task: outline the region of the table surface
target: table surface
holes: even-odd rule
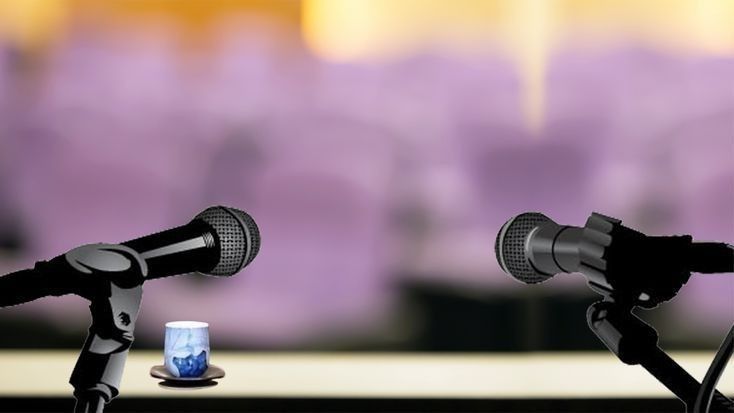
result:
[[[380,353],[272,353],[214,352],[211,358],[212,364],[222,367],[227,373],[217,386],[193,390],[173,390],[161,387],[149,373],[151,367],[162,363],[162,352],[133,350],[130,354],[121,385],[121,395],[129,397],[281,398],[445,398],[449,399],[496,398],[506,399],[589,398],[670,398],[671,394],[641,367],[624,365],[609,353],[506,353],[472,354]],[[78,355],[77,351],[0,351],[0,397],[69,396],[72,390],[68,379]],[[671,353],[674,359],[700,381],[714,354],[706,352]],[[734,372],[726,372],[718,387],[724,394],[734,394]]]

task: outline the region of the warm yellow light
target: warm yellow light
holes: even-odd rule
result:
[[[487,49],[493,36],[497,31],[501,0],[307,0],[303,4],[302,30],[304,38],[313,51],[326,58],[336,60],[378,59],[429,48],[444,47],[454,50],[468,50]]]
[[[59,35],[67,14],[68,2],[61,0],[0,0],[0,36],[22,47],[33,48],[40,46]]]
[[[556,48],[565,45],[589,45],[597,47],[610,43],[635,42],[661,49],[683,52],[734,54],[734,0],[427,0],[306,0],[303,9],[303,33],[307,43],[315,53],[327,59],[342,60],[371,60],[413,53],[438,46],[453,53],[482,52],[490,48],[509,55],[516,62],[523,87],[523,110],[528,126],[534,130],[542,128],[546,87],[544,82],[548,58]]]
[[[135,0],[104,2],[89,0],[0,0],[0,38],[20,48],[34,49],[60,37],[71,15],[82,14],[88,9],[105,10],[104,16],[127,16],[126,20],[143,21],[148,14],[179,17],[185,27],[194,27],[188,41],[204,38],[224,16],[243,10],[266,10],[284,17],[283,21],[294,26],[300,9],[302,35],[309,48],[323,58],[340,61],[376,60],[418,53],[424,50],[438,50],[442,53],[503,53],[515,61],[523,88],[523,111],[529,127],[535,130],[542,128],[546,87],[544,82],[549,58],[557,48],[579,45],[598,48],[610,43],[633,42],[676,53],[699,53],[734,55],[734,0],[357,0],[315,0],[270,2],[265,0]]]
[[[730,0],[702,0],[693,2],[693,7],[692,18],[694,21],[694,29],[699,46],[705,52],[721,54],[725,54],[734,52],[734,1]]]
[[[505,42],[509,47],[505,50],[515,59],[523,88],[522,108],[526,122],[530,129],[536,132],[542,128],[545,103],[545,79],[548,57],[556,37],[554,17],[554,6],[552,2],[543,0],[516,0],[508,4],[504,37]]]
[[[576,41],[583,35],[583,42],[597,45],[609,41],[631,41],[649,45],[656,48],[679,52],[730,54],[734,53],[734,1],[728,0],[589,0],[554,0],[567,40]]]
[[[302,22],[304,39],[314,51],[327,58],[339,60],[344,59],[353,59],[371,54],[375,48],[385,49],[385,45],[380,44],[377,38],[380,34],[384,37],[385,26],[379,31],[375,30],[375,25],[382,23],[375,20],[372,7],[364,1],[358,0],[342,0],[338,1],[320,0],[313,0],[304,2]]]

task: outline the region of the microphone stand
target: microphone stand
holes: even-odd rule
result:
[[[113,281],[103,281],[91,303],[92,325],[69,381],[74,388],[74,395],[77,400],[74,413],[102,413],[105,405],[119,394],[120,383],[130,347],[134,339],[135,322],[139,311],[143,292],[142,280],[121,286]]]
[[[91,392],[86,394],[77,396],[77,399],[74,412],[77,413],[103,413],[105,402],[103,395],[100,393],[93,393]]]
[[[143,294],[143,282],[147,271],[145,262],[126,246],[98,244],[80,247],[73,251],[80,257],[67,261],[67,256],[75,257],[72,252],[62,255],[51,260],[38,262],[33,269],[26,269],[0,277],[0,308],[17,305],[48,296],[60,296],[73,293],[89,300],[92,323],[87,337],[69,381],[74,388],[74,396],[77,400],[74,412],[83,413],[102,413],[105,405],[119,394],[119,387],[129,349],[134,339],[133,333]],[[97,250],[125,254],[138,265],[122,272],[112,264],[101,262],[110,257],[102,254],[102,259],[87,266],[90,274],[76,273],[78,267],[86,262],[85,257],[95,258]]]
[[[605,345],[624,363],[630,365],[640,365],[644,368],[686,405],[686,412],[694,406],[701,384],[672,359],[657,345],[658,335],[655,329],[631,312],[637,306],[626,300],[616,300],[610,296],[605,296],[604,300],[592,304],[587,310],[587,320],[589,327]],[[716,390],[712,399],[710,411],[718,413],[734,413],[734,402]]]

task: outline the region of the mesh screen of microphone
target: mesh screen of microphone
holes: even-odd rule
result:
[[[552,222],[552,220],[541,213],[533,212],[521,214],[512,218],[505,223],[498,233],[495,244],[495,251],[498,262],[503,271],[520,281],[529,284],[538,283],[547,280],[553,276],[537,272],[533,267],[526,255],[525,246],[528,237],[533,229],[547,222]]]
[[[218,264],[208,274],[216,276],[230,276],[236,274],[253,260],[259,251],[260,243],[260,235],[258,227],[252,217],[243,211],[234,208],[221,206],[215,206],[206,209],[194,218],[204,221],[212,227],[216,233],[220,244],[220,258]]]

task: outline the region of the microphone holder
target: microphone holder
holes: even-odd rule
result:
[[[658,345],[658,333],[654,328],[635,315],[632,311],[636,306],[631,300],[617,299],[608,294],[604,299],[589,306],[587,313],[587,320],[589,327],[605,345],[611,351],[624,363],[630,365],[640,365],[644,368],[686,405],[686,411],[690,411],[694,406],[701,384],[670,357]],[[716,390],[711,403],[710,412],[723,413],[734,413],[734,402]]]

